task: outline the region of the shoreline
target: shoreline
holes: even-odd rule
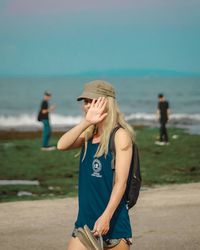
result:
[[[37,138],[41,136],[42,130],[42,123],[39,123],[37,126],[33,124],[34,125],[21,125],[13,127],[14,126],[1,126],[0,124],[0,140],[3,139],[14,139],[15,134],[17,139],[22,137],[23,139],[23,135],[26,138]],[[171,119],[167,124],[167,129],[180,129],[187,133],[187,134],[200,135],[200,123],[194,123],[189,124],[185,123],[171,123]],[[135,130],[144,128],[148,128],[157,129],[159,130],[160,126],[159,122],[140,121],[136,121],[131,119],[128,122]],[[54,124],[51,123],[52,133],[52,135],[60,135],[65,132],[77,125],[77,123],[71,124],[62,125]]]
[[[18,129],[20,128],[15,129],[11,128],[3,129],[0,128],[0,140],[19,139],[26,139],[41,138],[42,132],[42,128],[27,127],[29,128],[24,128]],[[67,127],[61,126],[63,127],[52,127],[52,136],[57,135],[55,136],[60,136],[67,131],[73,127],[74,126],[65,126]],[[148,127],[149,126],[141,125],[131,125],[134,126],[134,129],[140,129]]]
[[[4,130],[5,129],[0,129],[0,140],[7,140],[30,139],[41,138],[42,134],[42,128],[30,128],[31,127],[24,129],[25,128],[17,129],[13,129],[8,128]],[[52,128],[52,136],[60,136],[64,133],[66,132],[74,126],[68,126],[66,127],[62,127]],[[170,129],[180,129],[184,131],[184,132],[188,134],[192,134],[199,135],[199,133],[192,133],[189,129],[185,128],[183,128],[172,126],[174,127],[167,127]],[[157,127],[155,127],[143,125],[132,125],[131,123],[131,126],[133,126],[135,130],[149,128],[155,128],[160,129]]]

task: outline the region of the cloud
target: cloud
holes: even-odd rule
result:
[[[14,1],[12,0],[1,0],[0,3],[0,9],[3,9],[7,6],[12,2]]]
[[[67,11],[65,12],[78,11],[90,11],[94,10],[98,11],[105,10],[110,10],[123,8],[127,8],[131,6],[134,6],[133,1],[129,0],[124,0],[122,4],[122,0],[112,0],[108,1],[102,0],[103,1],[95,0],[73,0],[75,1],[67,0],[15,0],[11,0],[7,1],[3,0],[4,1],[0,4],[7,8],[3,9],[8,13],[15,14],[30,14],[47,12],[60,12]]]
[[[178,24],[199,23],[200,19],[199,14],[200,4],[199,0],[170,0],[166,1],[158,0],[101,0],[39,0],[0,0],[0,16],[5,16],[8,18],[14,16],[22,18],[29,16],[36,17],[40,16],[43,18],[51,18],[55,19],[61,15],[66,16],[66,20],[70,16],[79,16],[85,19],[89,18],[92,14],[94,21],[98,18],[104,22],[104,19],[109,16],[111,20],[117,20],[128,23],[136,23],[136,25],[153,23],[156,25],[163,24]]]

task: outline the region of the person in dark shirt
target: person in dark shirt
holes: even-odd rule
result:
[[[158,101],[157,112],[157,117],[160,123],[160,137],[159,142],[156,142],[156,144],[161,145],[168,145],[169,143],[168,135],[166,125],[169,119],[170,110],[168,101],[166,101],[164,96],[163,94],[159,94],[158,97]]]
[[[49,101],[51,97],[51,93],[50,93],[46,91],[44,94],[44,98],[41,104],[40,110],[38,116],[38,121],[41,121],[43,124],[42,141],[42,146],[41,150],[43,150],[47,151],[56,149],[56,147],[51,147],[49,146],[49,142],[51,134],[51,128],[49,120],[49,112],[53,111],[55,108],[55,106],[53,106],[49,107]]]

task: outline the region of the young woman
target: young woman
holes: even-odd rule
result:
[[[94,231],[94,235],[102,235],[106,247],[112,247],[112,250],[129,250],[132,243],[132,235],[130,221],[125,201],[123,197],[125,190],[131,162],[132,154],[132,144],[134,140],[134,133],[130,125],[128,125],[118,108],[115,96],[115,91],[111,84],[101,80],[97,80],[86,84],[82,95],[77,98],[78,101],[83,101],[83,108],[86,115],[81,122],[62,136],[59,140],[57,146],[58,150],[67,150],[77,148],[82,148],[80,159],[79,184],[79,210],[77,219],[75,223],[75,227],[67,249],[70,250],[87,250],[76,236],[76,228],[86,225]],[[115,135],[114,139],[116,151],[115,166],[115,176],[113,181],[112,160],[113,156],[109,146],[110,135],[116,126],[120,126]]]

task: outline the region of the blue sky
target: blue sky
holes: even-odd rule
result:
[[[0,5],[0,75],[64,75],[87,71],[117,69],[158,69],[200,73],[200,0],[170,0],[166,1],[162,0],[105,0],[100,1],[94,0],[76,0],[72,1],[64,0],[1,0]]]

